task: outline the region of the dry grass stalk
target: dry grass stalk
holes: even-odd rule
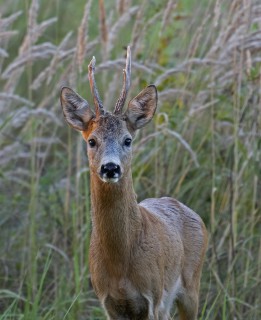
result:
[[[17,35],[18,33],[18,31],[14,30],[10,31],[8,31],[0,32],[0,41],[4,40],[4,41],[8,39],[13,36]]]
[[[61,140],[59,138],[55,137],[46,137],[48,138],[42,137],[35,137],[37,138],[33,138],[30,142],[30,143],[38,145],[45,145],[56,144],[60,144]]]
[[[104,4],[104,0],[99,0],[99,25],[101,37],[103,50],[107,50],[106,49],[108,38],[108,33],[106,19],[106,13]]]
[[[214,99],[216,100],[210,101],[210,102],[200,106],[201,105],[195,105],[195,104],[191,107],[189,112],[189,116],[193,116],[197,113],[201,111],[203,111],[210,107],[212,107],[214,105],[218,106],[216,105],[219,103],[219,99]]]
[[[162,131],[167,135],[169,135],[175,137],[182,145],[190,154],[192,159],[194,163],[197,168],[199,167],[199,164],[197,159],[197,155],[192,149],[188,142],[177,132],[173,130],[171,130],[167,128],[166,128]]]
[[[7,58],[9,56],[7,52],[5,52],[7,51],[1,48],[0,49],[0,57]]]
[[[119,74],[116,72],[115,72],[112,79],[109,83],[108,87],[105,93],[104,100],[104,104],[109,111],[109,106],[113,105],[112,106],[116,104],[115,96],[119,96],[119,94],[117,95],[118,90],[119,92]],[[111,111],[113,110],[111,107]]]
[[[8,27],[20,16],[22,12],[20,11],[19,11],[6,18],[1,18],[1,14],[0,17],[0,58],[4,58],[0,60],[0,73],[2,73],[2,68],[3,62],[5,58],[9,57],[9,56],[8,52],[3,48],[8,46],[8,40],[13,36],[17,34],[18,32],[14,30],[11,30],[7,31]]]
[[[19,109],[10,116],[12,116],[11,125],[14,128],[20,128],[24,126],[28,120],[32,117],[39,118],[39,117],[43,117],[47,122],[51,120],[52,122],[58,126],[62,125],[61,124],[61,121],[56,116],[53,112],[45,109],[40,108],[36,109],[29,109],[26,107],[22,107]]]
[[[238,1],[234,1],[231,6],[231,7],[230,11],[234,10],[232,8],[235,10],[224,24],[221,29],[215,42],[211,47],[206,56],[209,57],[216,54],[218,50],[225,48],[227,48],[227,44],[232,42],[238,42],[238,37],[242,36],[240,34],[244,28],[242,24],[242,15],[243,17],[245,11],[248,10],[248,7],[243,7],[242,9],[239,5],[239,9],[238,11],[235,9],[238,5]]]
[[[165,101],[172,102],[174,99],[174,101],[181,96],[186,96],[192,98],[194,97],[194,93],[188,90],[187,90],[180,88],[174,88],[170,89],[167,89],[160,92],[159,93],[159,100],[161,101]]]
[[[121,15],[131,6],[131,4],[132,0],[117,0],[117,10],[120,16]]]
[[[137,141],[136,145],[134,147],[134,152],[136,153],[141,151],[144,150],[144,145],[146,145],[150,140],[154,139],[154,138],[162,135],[162,132],[159,130],[154,132],[150,134],[149,134]]]
[[[214,9],[214,15],[213,24],[214,28],[217,28],[218,26],[219,21],[221,12],[221,7],[220,9],[221,3],[220,5],[220,0],[216,0],[215,6]]]
[[[38,108],[30,111],[30,115],[36,116],[37,117],[42,116],[46,119],[50,120],[55,124],[58,126],[61,126],[62,124],[61,119],[57,118],[57,117],[53,112],[42,108]]]
[[[117,3],[117,9],[119,14],[122,15],[124,13],[125,9],[125,0],[118,0]]]
[[[6,158],[8,158],[7,163],[9,160],[10,155],[13,155],[20,146],[19,142],[15,142],[12,144],[10,144],[2,148],[1,147],[0,154],[0,161],[5,161]]]
[[[39,38],[41,36],[42,36],[46,29],[53,25],[53,24],[57,22],[57,17],[52,17],[54,18],[51,18],[42,22],[38,25],[35,28],[32,32],[31,43],[35,43]]]
[[[252,64],[251,53],[249,49],[247,50],[246,51],[246,72],[248,76],[250,76],[252,67]],[[261,43],[260,44],[261,46]]]
[[[42,22],[40,25],[35,25],[33,30],[29,25],[28,28],[28,32],[25,38],[24,39],[22,46],[19,49],[19,54],[21,55],[25,53],[26,52],[30,52],[30,49],[32,46],[39,38],[44,32],[45,30],[57,21],[57,18],[55,17]]]
[[[13,103],[17,102],[15,103],[21,103],[32,107],[35,104],[30,101],[24,98],[14,94],[4,93],[6,92],[0,92],[0,100],[5,101],[10,101],[10,99]]]
[[[188,51],[187,58],[191,58],[195,56],[199,46],[200,41],[203,35],[203,31],[209,21],[211,17],[211,14],[207,14],[204,18],[201,25],[200,26],[196,32],[190,44],[190,46],[188,49]]]
[[[32,23],[28,25],[28,32],[24,40],[22,45],[19,49],[19,54],[21,55],[25,53],[26,52],[30,52],[30,50],[31,46],[35,43],[48,27],[49,27],[57,21],[57,18],[55,17],[42,22],[41,24],[37,25],[35,20],[37,12],[34,12],[34,10],[31,10],[32,14]],[[32,9],[37,9],[33,7]],[[32,26],[34,26],[33,30]]]
[[[53,44],[49,43],[42,43],[44,44],[37,45],[32,47],[30,51],[31,52],[25,52],[19,56],[18,57],[15,61],[11,63],[3,73],[2,76],[3,79],[7,79],[13,75],[17,70],[23,68],[28,62],[32,63],[34,61],[38,61],[42,59],[47,59],[54,55],[56,52],[56,48]]]
[[[59,67],[61,62],[66,58],[68,58],[72,56],[75,52],[75,48],[64,51],[64,49],[68,43],[69,40],[73,32],[69,32],[61,42],[57,48],[55,53],[50,63],[34,80],[31,86],[32,89],[35,90],[39,88],[46,79],[46,84],[50,84],[51,81],[53,76],[56,72],[58,67]]]
[[[114,46],[117,36],[121,29],[122,28],[129,22],[134,15],[138,12],[139,8],[138,6],[134,6],[132,7],[122,15],[110,29],[108,36],[107,54],[107,57],[109,57],[110,53]]]
[[[169,23],[171,18],[174,13],[175,8],[176,10],[177,5],[177,1],[169,0],[164,11],[162,21],[161,27],[160,34],[165,30],[165,28]]]
[[[143,19],[145,7],[145,3],[143,0],[143,2],[140,6],[138,11],[137,12],[134,26],[133,27],[131,42],[132,51],[132,55],[133,59],[135,59],[136,51],[139,39],[140,39],[140,30],[142,29],[143,25]]]
[[[29,62],[40,59],[44,57],[44,59],[49,58],[51,53],[49,48],[39,46],[35,46],[32,48],[33,45],[43,33],[47,28],[57,21],[57,18],[52,18],[47,20],[43,22],[39,25],[37,25],[37,19],[39,8],[39,0],[32,0],[32,2],[29,10],[27,28],[27,33],[24,38],[22,44],[19,49],[19,55],[12,64],[7,67],[3,74],[3,78],[8,79],[4,87],[6,92],[13,93],[24,70],[26,64]],[[36,53],[37,49],[44,50]],[[18,16],[17,12],[15,17]]]
[[[1,31],[5,31],[18,17],[22,14],[22,11],[18,11],[18,12],[11,14],[9,17],[5,18],[1,18],[1,15],[0,18],[0,29]]]
[[[23,68],[21,68],[11,76],[6,79],[8,79],[4,86],[4,91],[10,94],[14,93],[18,84],[20,77],[21,76],[23,72]]]
[[[31,110],[24,106],[22,107],[21,107],[16,111],[15,111],[10,115],[12,116],[11,123],[11,127],[17,129],[17,128],[21,128],[25,125],[28,120],[30,116],[30,112]]]
[[[28,145],[25,149],[25,147],[21,148],[21,144],[19,142],[15,142],[5,147],[0,150],[0,165],[3,166],[15,160],[17,163],[18,159],[20,161],[30,159],[31,155],[30,149],[29,151],[26,151],[24,150],[26,149],[28,150]],[[42,152],[37,152],[35,156],[39,159],[44,157],[44,153]]]
[[[122,69],[125,65],[125,60],[123,59],[117,59],[115,60],[109,60],[103,63],[102,63],[96,67],[96,71],[98,72],[104,70],[111,69],[115,69],[122,70]],[[136,69],[143,72],[150,74],[154,74],[154,70],[153,70],[149,68],[143,64],[138,62],[132,62],[132,66],[134,70]]]
[[[249,61],[250,63],[249,57],[251,57],[252,62],[257,61],[255,56],[261,48],[261,43],[260,30],[252,32],[250,31],[249,20],[253,26],[254,21],[261,19],[261,12],[257,9],[255,5],[250,6],[247,2],[243,7],[238,6],[238,11],[231,17],[231,21],[228,22],[224,31],[222,30],[214,44],[206,56],[216,56],[218,60],[225,61],[226,65],[222,68],[218,68],[214,70],[214,77],[219,84],[223,84],[223,86],[227,86],[229,82],[233,81],[237,71],[233,68],[231,71],[230,65],[235,57],[235,53],[238,53],[238,58],[241,51],[246,51],[245,60],[246,60],[245,64],[250,66]],[[245,18],[241,15],[245,13]],[[246,14],[249,10],[248,16]],[[251,16],[251,19],[248,17]]]
[[[89,0],[86,4],[84,10],[84,14],[80,25],[78,29],[77,41],[76,56],[76,61],[78,68],[79,71],[82,72],[82,65],[84,61],[86,52],[86,48],[88,39],[88,23],[90,15],[90,11],[92,3],[92,0]]]
[[[172,69],[169,69],[157,78],[155,84],[158,85],[172,75],[176,73],[185,72],[191,72],[192,65],[193,66],[215,66],[215,65],[219,67],[223,65],[225,66],[227,62],[225,61],[212,59],[206,58],[200,59],[202,58],[192,58],[188,60],[187,60],[182,63],[177,67]]]
[[[49,67],[47,80],[47,84],[50,84],[52,78],[56,72],[62,61],[71,57],[75,51],[75,49],[73,48],[68,50],[64,50],[71,36],[72,32],[69,32],[62,41],[60,45],[57,48],[56,54],[53,57],[50,63]]]
[[[34,29],[36,28],[37,24],[37,19],[39,8],[39,0],[32,0],[31,5],[29,11],[27,29],[27,33],[21,46],[19,49],[19,54],[21,54],[29,49],[33,42],[32,43]]]
[[[146,36],[146,34],[151,28],[155,24],[162,19],[161,17],[163,14],[163,10],[161,10],[158,12],[147,21],[140,26],[139,34],[136,40],[135,46],[136,54],[143,52],[146,52],[145,43],[144,44],[144,39]],[[147,60],[151,61],[151,55]]]

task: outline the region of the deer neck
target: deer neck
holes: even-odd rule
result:
[[[130,249],[140,229],[141,221],[140,213],[136,198],[136,195],[133,189],[131,170],[129,172],[125,173],[118,183],[104,183],[95,173],[91,173],[91,202],[92,208],[93,236],[95,237],[95,241],[98,241],[104,258],[113,261],[114,263],[118,261],[121,268],[124,266],[129,259],[130,253]]]

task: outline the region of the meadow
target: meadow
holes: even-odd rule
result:
[[[209,242],[201,283],[199,320],[261,320],[261,118],[261,4],[259,0],[149,0],[77,0],[73,1],[49,0],[0,0],[0,320],[104,320],[105,316],[92,290],[88,268],[89,237],[91,229],[89,171],[85,145],[80,135],[68,127],[63,118],[59,97],[61,87],[67,84],[92,103],[87,74],[87,66],[94,54],[96,58],[96,79],[103,102],[107,109],[113,110],[122,86],[122,75],[127,44],[132,46],[132,83],[129,98],[134,96],[150,83],[156,84],[159,92],[159,103],[157,112],[152,123],[138,134],[134,143],[133,168],[134,185],[139,200],[149,197],[172,196],[189,206],[201,216],[208,228]],[[176,319],[175,308],[171,319]]]

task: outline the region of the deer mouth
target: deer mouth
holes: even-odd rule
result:
[[[119,180],[119,178],[114,177],[116,178],[112,178],[102,177],[102,181],[106,183],[117,183]]]

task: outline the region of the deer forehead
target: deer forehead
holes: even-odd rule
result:
[[[117,139],[118,138],[129,133],[126,122],[123,117],[118,116],[114,116],[116,115],[110,113],[106,113],[106,114],[101,116],[96,120],[95,118],[90,125],[89,125],[87,130],[82,132],[83,138],[86,140],[88,140],[92,134],[93,134],[103,140],[107,140],[107,138]]]

